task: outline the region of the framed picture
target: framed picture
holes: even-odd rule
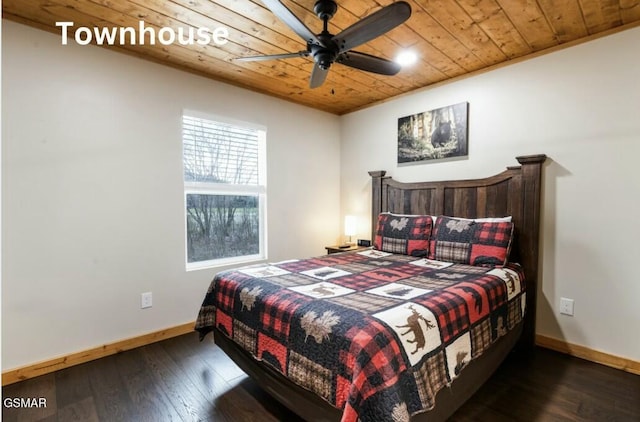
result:
[[[460,103],[404,117],[398,118],[398,163],[405,163],[426,161],[445,158],[467,156],[468,152],[468,102]]]

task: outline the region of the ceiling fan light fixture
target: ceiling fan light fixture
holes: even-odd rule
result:
[[[417,54],[412,50],[403,50],[397,55],[395,60],[400,66],[405,67],[411,66],[417,62]]]

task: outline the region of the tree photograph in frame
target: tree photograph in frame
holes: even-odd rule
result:
[[[468,102],[460,103],[404,117],[398,118],[398,163],[408,163],[455,157],[468,156]]]

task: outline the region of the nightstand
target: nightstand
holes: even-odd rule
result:
[[[340,245],[325,246],[326,251],[327,249],[327,254],[331,254],[336,253],[351,251],[364,250],[369,249],[369,247],[359,246],[356,244],[352,244],[345,248],[341,248]]]

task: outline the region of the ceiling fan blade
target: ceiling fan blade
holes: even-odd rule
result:
[[[318,64],[314,63],[313,69],[311,74],[310,79],[309,85],[311,89],[321,86],[324,82],[327,76],[329,69],[324,69],[320,68]]]
[[[353,51],[349,51],[349,52],[341,54],[336,61],[339,63],[358,69],[384,75],[395,75],[400,71],[401,67],[398,63],[364,53]]]
[[[411,8],[409,4],[404,1],[400,1],[391,4],[381,9],[366,17],[342,31],[333,38],[337,43],[342,53],[376,38],[396,27],[408,19],[411,14]]]
[[[284,23],[288,26],[307,43],[311,43],[321,45],[323,45],[314,33],[295,15],[283,4],[277,0],[261,0],[269,9],[275,15]]]
[[[279,59],[283,59],[301,57],[305,57],[310,54],[305,50],[294,53],[290,53],[270,55],[263,55],[243,57],[238,57],[233,60],[240,61],[261,61]]]

